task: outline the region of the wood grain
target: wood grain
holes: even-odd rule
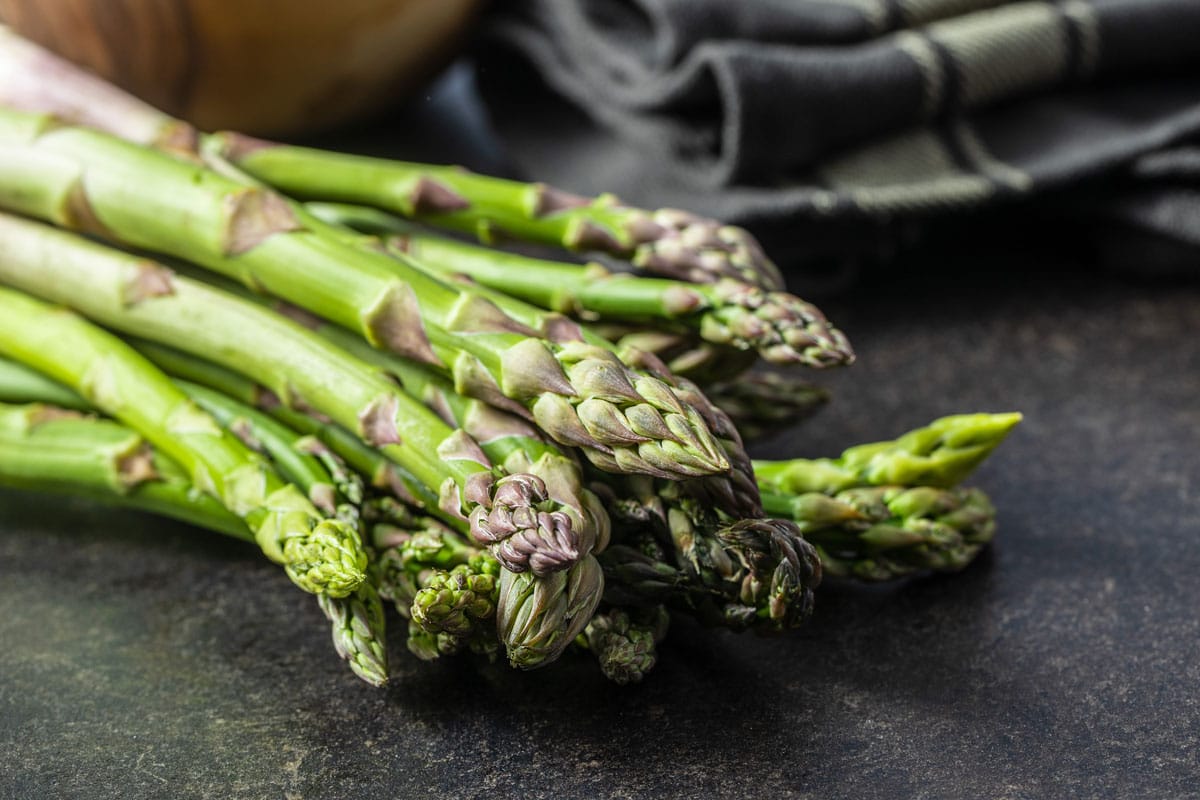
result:
[[[0,0],[0,18],[17,32],[83,65],[152,103],[207,129],[232,128],[263,135],[297,134],[328,128],[394,104],[416,88],[452,56],[480,0],[242,0],[43,0]]]

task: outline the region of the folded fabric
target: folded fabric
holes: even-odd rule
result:
[[[578,192],[612,191],[640,205],[685,207],[753,228],[784,258],[847,254],[890,245],[921,220],[1010,201],[1052,198],[1062,208],[1106,215],[1154,234],[1200,243],[1200,218],[1183,219],[1200,183],[1194,140],[1200,139],[1200,3],[1195,0],[1063,0],[1054,3],[977,0],[512,0],[494,6],[477,53],[479,87],[501,138],[519,169]],[[1058,195],[1085,185],[1078,208]]]

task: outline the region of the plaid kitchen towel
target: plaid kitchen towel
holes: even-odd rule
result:
[[[1049,213],[1085,214],[1200,247],[1200,0],[1078,0],[1007,2],[1000,0],[509,0],[494,6],[477,57],[479,87],[501,138],[519,169],[580,192],[612,191],[643,206],[680,206],[752,227],[784,260],[860,252],[891,244],[926,220],[1018,200],[1048,202]]]

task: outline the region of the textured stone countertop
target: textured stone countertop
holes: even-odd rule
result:
[[[808,628],[786,638],[760,640],[675,624],[646,683],[625,689],[607,684],[586,657],[570,656],[546,671],[524,674],[459,658],[426,665],[405,654],[399,625],[392,625],[393,683],[383,692],[358,683],[337,659],[318,607],[247,546],[173,524],[66,500],[0,495],[0,798],[337,798],[476,797],[563,798],[722,797],[904,798],[1179,797],[1194,792],[1200,748],[1200,285],[1150,283],[1099,274],[1065,242],[1036,247],[981,240],[970,262],[936,252],[869,275],[856,291],[822,303],[857,345],[859,364],[825,380],[835,401],[814,420],[759,447],[758,454],[832,455],[848,444],[893,436],[946,412],[1022,410],[1027,419],[970,482],[989,491],[1001,513],[995,546],[963,574],[864,589],[826,584]]]

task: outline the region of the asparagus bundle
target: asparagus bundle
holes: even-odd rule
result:
[[[1020,419],[1016,414],[947,418],[893,441],[851,448],[836,459],[751,462],[741,440],[753,427],[790,425],[828,398],[819,388],[787,376],[736,378],[757,359],[820,368],[853,360],[846,338],[813,306],[784,292],[778,273],[745,232],[675,211],[653,212],[443,167],[353,157],[251,140],[234,133],[203,135],[0,30],[0,135],[0,208],[37,221],[0,214],[0,333],[0,353],[35,369],[0,362],[0,401],[43,404],[0,415],[1,483],[109,498],[254,541],[318,598],[333,627],[335,647],[360,677],[379,685],[386,679],[382,597],[408,621],[408,649],[424,660],[471,652],[527,669],[548,665],[572,647],[592,653],[605,675],[620,683],[639,680],[654,665],[669,613],[689,613],[709,624],[768,633],[793,629],[811,614],[822,573],[869,581],[963,568],[993,536],[995,512],[983,492],[956,486]],[[450,239],[392,216],[492,240],[509,238],[620,257],[655,277],[515,255]],[[71,418],[52,408],[101,412],[115,421]]]

